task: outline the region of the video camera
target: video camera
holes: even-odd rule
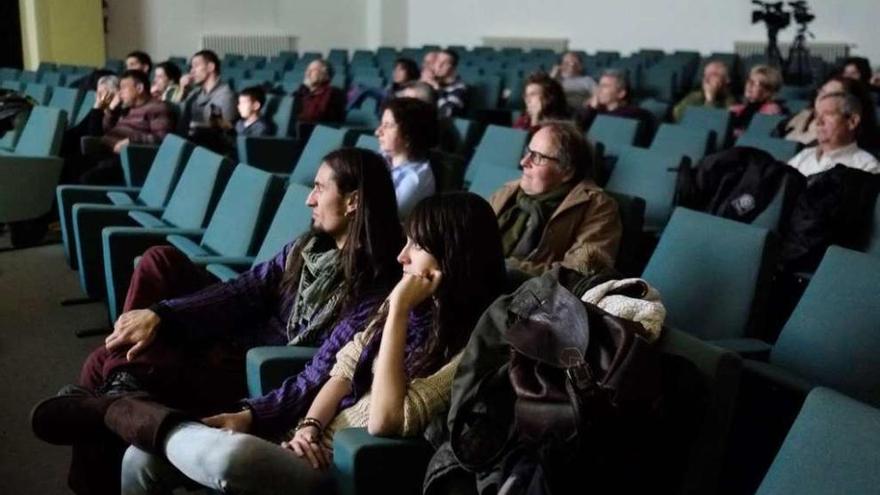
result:
[[[792,9],[792,13],[797,24],[805,25],[811,22],[815,19],[815,15],[810,12],[809,7],[806,2],[806,0],[800,0],[796,1],[789,1],[788,4]]]
[[[756,5],[760,7],[752,12],[752,24],[757,23],[762,21],[766,23],[768,28],[778,31],[783,29],[789,25],[791,20],[791,14],[783,10],[783,6],[784,2],[765,2],[758,0],[752,0],[752,4]],[[790,3],[794,7],[793,3],[801,3],[806,11],[806,6],[804,1]]]

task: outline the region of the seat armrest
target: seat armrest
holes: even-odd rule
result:
[[[204,266],[215,264],[229,265],[237,269],[247,269],[251,267],[255,257],[245,256],[241,257],[221,256],[203,255],[205,256],[198,256],[190,257],[190,259],[193,263]]]
[[[427,466],[433,451],[429,443],[422,437],[401,438],[379,437],[369,434],[365,428],[346,428],[335,433],[333,441],[333,469],[342,495],[366,494],[387,492],[389,480],[394,479],[394,485],[403,489],[394,492],[413,493],[420,493]]]
[[[264,346],[250,349],[246,357],[246,365],[248,389],[250,397],[259,397],[276,388],[288,377],[299,373],[312,358],[316,352],[318,348],[295,346]]]
[[[741,339],[726,339],[710,340],[709,342],[719,347],[735,352],[745,359],[749,359],[766,362],[769,358],[770,353],[773,346],[759,339],[749,338],[743,338]]]
[[[235,278],[241,274],[237,271],[224,264],[210,264],[204,267],[208,272],[216,277],[221,282],[226,282],[231,280]]]
[[[811,389],[815,387],[814,383],[787,370],[769,363],[753,360],[743,360],[743,373],[752,377],[756,377],[793,392],[806,396]]]

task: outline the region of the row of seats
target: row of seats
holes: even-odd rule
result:
[[[874,366],[880,343],[875,327],[880,311],[872,301],[880,286],[880,259],[832,246],[768,358],[756,359],[713,345],[674,328],[666,328],[658,346],[663,358],[667,407],[688,418],[658,425],[670,439],[669,450],[680,454],[657,460],[669,474],[669,479],[658,480],[658,490],[664,493],[715,493],[725,483],[726,463],[735,462],[749,465],[763,476],[769,464],[761,464],[752,458],[730,458],[730,445],[745,440],[751,446],[771,441],[741,427],[742,399],[751,396],[756,385],[776,391],[781,387],[797,398],[785,412],[759,403],[761,413],[793,418],[801,408],[801,414],[794,426],[783,421],[781,435],[789,430],[788,438],[761,486],[759,493],[815,493],[830,493],[827,479],[815,484],[824,475],[854,488],[876,480],[876,474],[864,470],[876,464],[878,445],[868,446],[867,461],[861,452],[842,453],[849,461],[842,467],[815,464],[825,453],[817,450],[799,451],[796,447],[816,449],[831,444],[837,452],[854,442],[865,446],[860,440],[831,434],[840,430],[841,421],[848,436],[855,435],[868,419],[873,422],[867,433],[873,440],[880,432],[875,424],[880,414],[873,407],[880,405],[880,368]],[[363,428],[340,431],[334,440],[334,465],[346,493],[374,493],[392,475],[410,492],[419,488],[431,450],[422,439],[389,439],[370,436]],[[250,350],[247,361],[249,391],[254,396],[262,395],[302,368],[315,349],[294,347],[263,347]],[[680,209],[674,216],[674,224],[697,223],[705,236],[730,235],[730,230],[713,228],[719,223],[748,230],[753,227]],[[686,308],[691,312],[711,311],[714,305],[724,305],[727,295],[720,290],[728,282],[716,273],[706,273],[707,283],[715,283],[720,289],[704,295],[704,301]],[[800,477],[796,459],[807,459],[814,471]],[[811,444],[811,434],[817,431],[825,431],[821,444]],[[684,396],[677,394],[676,384],[691,384]],[[661,287],[670,315],[677,310]],[[656,275],[646,270],[645,278],[655,284]],[[854,416],[864,418],[853,425],[849,419]],[[826,422],[816,424],[816,413]],[[862,405],[842,394],[864,401]],[[683,259],[694,251],[679,254]],[[675,364],[683,359],[688,365]]]

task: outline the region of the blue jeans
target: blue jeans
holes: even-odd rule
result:
[[[335,488],[330,472],[316,470],[305,460],[289,450],[255,436],[212,428],[199,423],[190,422],[179,425],[168,433],[165,443],[166,458],[148,453],[133,446],[128,448],[123,459],[121,489],[122,495],[159,494],[171,494],[175,488],[201,485],[224,493],[247,494],[283,494],[332,493]]]

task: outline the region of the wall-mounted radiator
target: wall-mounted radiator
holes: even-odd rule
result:
[[[296,51],[297,37],[288,35],[239,34],[203,34],[202,39],[202,49],[209,49],[215,51],[221,57],[227,53],[231,53],[245,55],[276,56],[283,51]]]
[[[520,48],[525,50],[534,49],[551,49],[556,52],[562,52],[568,49],[568,44],[569,40],[566,38],[546,38],[524,37],[486,36],[482,37],[483,45],[499,49],[504,48]]]
[[[819,57],[827,62],[834,62],[840,58],[844,58],[849,56],[850,44],[839,42],[817,42],[807,41],[807,47],[811,55]],[[734,52],[743,57],[747,57],[753,55],[762,55],[766,53],[767,42],[743,41],[734,41]],[[779,48],[783,57],[788,57],[791,42],[779,42]]]

